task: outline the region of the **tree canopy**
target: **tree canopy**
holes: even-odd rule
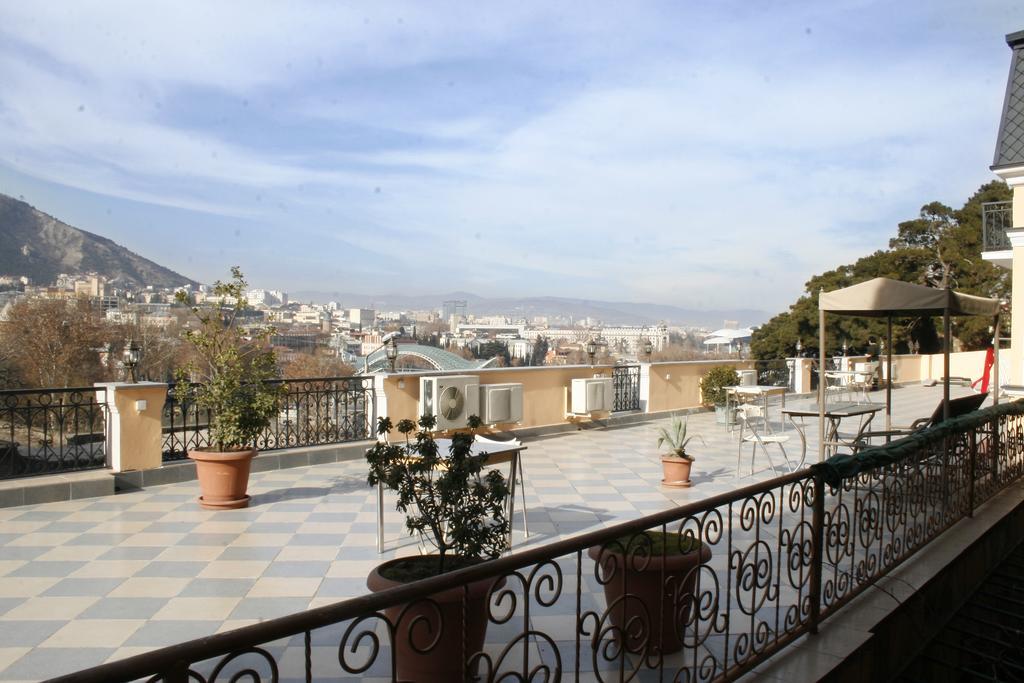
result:
[[[924,205],[916,218],[900,223],[887,249],[879,250],[856,261],[812,277],[805,285],[805,293],[785,312],[779,314],[754,332],[751,342],[752,354],[763,359],[795,356],[797,341],[801,341],[805,354],[818,351],[818,292],[843,288],[877,277],[885,277],[935,287],[948,286],[965,293],[1004,299],[1010,296],[1010,272],[982,259],[982,203],[1011,200],[1010,189],[1002,181],[992,181],[980,187],[959,210],[936,201]],[[828,353],[838,352],[845,341],[851,353],[863,351],[870,336],[884,338],[886,323],[884,319],[836,316],[829,319],[826,340]],[[905,353],[914,348],[923,353],[937,352],[941,346],[935,319],[929,317],[894,320],[894,353]],[[954,319],[952,333],[964,350],[982,348],[990,342],[988,318],[965,317]]]

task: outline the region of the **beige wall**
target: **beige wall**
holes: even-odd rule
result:
[[[167,384],[145,382],[141,383],[101,383],[96,385],[98,389],[104,390],[109,408],[109,421],[107,427],[107,441],[111,466],[114,471],[126,471],[152,469],[162,466],[162,413],[167,391]]]
[[[566,423],[566,392],[572,379],[593,377],[598,374],[610,378],[612,370],[610,366],[548,366],[528,368],[500,368],[454,373],[425,372],[386,376],[382,382],[386,400],[386,409],[377,413],[383,417],[385,411],[394,424],[401,419],[414,419],[418,418],[419,380],[420,376],[435,376],[449,374],[466,374],[478,376],[481,384],[522,383],[524,392],[523,421],[520,425],[507,425],[506,428],[547,426]],[[650,365],[650,399],[646,411],[653,412],[696,407],[700,407],[699,379],[711,368],[720,365],[733,365],[739,369],[754,367],[751,361],[656,362]]]
[[[394,424],[401,419],[418,419],[419,377],[452,374],[465,374],[477,376],[482,384],[523,383],[524,398],[522,427],[543,426],[565,423],[566,402],[565,391],[571,384],[571,379],[588,378],[598,375],[611,377],[611,366],[551,366],[553,367],[488,369],[455,373],[405,373],[384,378],[384,389],[387,404],[386,411]],[[404,388],[399,388],[399,382],[404,383]]]
[[[657,412],[698,407],[702,405],[700,390],[700,380],[711,368],[723,365],[729,365],[739,369],[753,368],[753,363],[749,361],[720,361],[701,361],[652,363],[650,369],[650,394],[647,412]]]

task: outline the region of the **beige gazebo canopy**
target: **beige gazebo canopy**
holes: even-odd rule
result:
[[[824,427],[825,393],[824,372],[826,360],[825,337],[825,313],[844,315],[887,318],[887,376],[890,380],[886,385],[886,429],[891,429],[892,325],[892,317],[931,315],[942,315],[944,332],[944,405],[947,418],[949,409],[950,340],[950,317],[956,315],[988,315],[995,319],[995,339],[999,338],[999,300],[958,293],[951,290],[929,287],[886,278],[877,278],[842,289],[819,294],[819,373],[819,461],[824,456]],[[998,351],[994,354],[993,381],[995,387],[994,400],[998,402]]]

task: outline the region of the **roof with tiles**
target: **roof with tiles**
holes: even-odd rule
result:
[[[992,168],[996,169],[1014,166],[1024,165],[1024,30],[1007,35],[1006,39],[1013,53],[997,141],[995,156]]]

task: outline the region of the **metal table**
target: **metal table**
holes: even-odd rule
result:
[[[825,458],[833,456],[842,445],[853,449],[876,415],[884,406],[877,404],[863,404],[848,402],[846,403],[837,403],[827,407],[823,413],[826,421],[825,442]],[[807,444],[804,419],[809,418],[818,418],[820,412],[814,407],[800,408],[783,409],[782,413],[790,419],[800,436],[802,444],[802,455],[798,469],[804,465],[806,457],[806,448]],[[856,434],[850,438],[842,438],[838,432],[842,421],[854,417],[858,418],[858,426]]]
[[[487,440],[474,442],[471,448],[471,454],[475,456],[487,455],[487,466],[499,465],[507,463],[510,465],[508,478],[509,484],[509,501],[507,507],[509,526],[509,547],[511,547],[512,530],[515,507],[515,499],[518,482],[523,481],[523,471],[520,454],[527,448],[518,442],[505,444],[501,442]],[[384,485],[378,482],[377,489],[377,551],[383,553],[384,541]],[[452,439],[435,439],[439,452],[447,453],[451,445]],[[522,512],[524,529],[528,538],[527,518],[525,504],[525,492],[523,492],[523,508]]]

